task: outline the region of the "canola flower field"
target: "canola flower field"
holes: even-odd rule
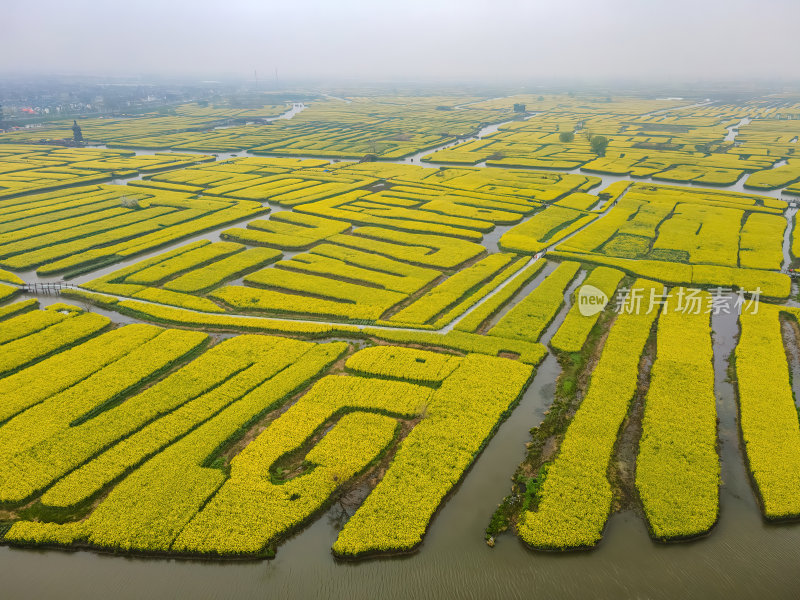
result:
[[[85,121],[86,148],[64,147],[67,121],[0,135],[0,544],[91,549],[116,552],[218,558],[268,557],[341,498],[354,492],[360,498],[330,548],[335,558],[351,560],[422,549],[429,526],[509,417],[550,354],[559,363],[550,409],[520,445],[523,464],[508,464],[510,494],[501,505],[484,507],[489,546],[507,529],[533,549],[555,551],[594,547],[615,511],[634,510],[655,541],[670,542],[711,534],[721,514],[716,384],[720,362],[735,385],[741,455],[765,521],[790,521],[800,516],[800,427],[792,385],[794,353],[800,354],[800,304],[790,270],[800,265],[800,235],[795,226],[799,102],[778,96],[735,104],[626,97],[518,96],[443,96],[320,98],[283,119],[290,106],[266,103],[260,108],[178,106],[173,114]],[[714,345],[718,314],[735,314],[739,334],[731,356],[717,356]],[[56,302],[37,294],[34,284],[65,286]],[[595,135],[609,142],[598,151]]]

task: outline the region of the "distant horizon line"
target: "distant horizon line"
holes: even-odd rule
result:
[[[716,87],[730,86],[739,88],[756,89],[797,86],[800,91],[800,78],[754,77],[731,78],[727,77],[648,78],[634,76],[624,77],[594,77],[578,76],[489,79],[459,79],[445,80],[430,77],[416,78],[399,77],[391,78],[347,77],[316,77],[312,76],[279,78],[278,82],[270,78],[261,79],[231,74],[184,75],[157,73],[123,74],[125,75],[53,72],[32,73],[0,70],[0,81],[46,82],[60,80],[90,83],[96,85],[153,85],[173,83],[187,85],[250,85],[262,87],[263,91],[284,90],[292,86],[353,86],[357,87],[418,86],[440,88],[468,86],[490,88],[519,88],[523,90],[545,88],[554,86],[621,87],[619,86],[677,88],[700,85]]]

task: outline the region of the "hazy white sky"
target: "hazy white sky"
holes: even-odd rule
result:
[[[0,73],[131,75],[144,74],[251,77],[255,69],[263,79],[273,78],[276,66],[282,79],[341,79],[423,81],[515,81],[528,83],[537,78],[608,78],[685,79],[706,78],[739,79],[780,77],[787,80],[800,80],[800,0],[371,0],[133,0],[37,0],[33,2],[1,0]]]

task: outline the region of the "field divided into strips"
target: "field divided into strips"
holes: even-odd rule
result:
[[[131,183],[137,187],[164,189],[244,200],[259,201],[267,200],[285,206],[311,201],[361,188],[376,182],[375,178],[356,174],[343,174],[331,169],[327,160],[306,160],[278,157],[249,157],[204,164],[194,168],[176,170],[154,175]]]
[[[776,168],[757,172],[750,175],[744,183],[744,187],[756,190],[771,190],[783,188],[800,181],[800,160],[796,158],[786,160],[785,164]],[[786,191],[791,191],[791,187]]]
[[[0,530],[6,543],[220,558],[272,556],[286,538],[314,520],[343,494],[357,489],[363,498],[331,546],[334,556],[352,558],[412,551],[422,543],[432,519],[518,401],[548,351],[561,369],[544,422],[532,423],[527,459],[516,475],[506,524],[531,548],[558,550],[592,547],[600,541],[607,519],[628,495],[657,541],[686,539],[709,532],[718,518],[720,481],[710,315],[680,313],[678,297],[710,306],[716,292],[782,301],[793,293],[784,269],[800,252],[800,239],[777,197],[698,187],[747,180],[753,189],[775,189],[792,184],[791,127],[777,123],[782,100],[681,108],[683,101],[547,96],[514,96],[537,116],[507,123],[486,138],[468,139],[485,124],[512,121],[511,100],[446,96],[319,99],[289,120],[263,123],[286,107],[177,106],[175,115],[86,122],[86,138],[116,148],[170,148],[178,152],[144,155],[125,150],[23,145],[24,133],[0,134],[0,386]],[[755,489],[767,519],[796,518],[798,426],[786,355],[797,343],[786,333],[799,316],[792,303],[764,304],[760,312],[743,314],[734,364],[742,438]],[[10,304],[24,280],[70,276],[79,288],[65,292],[83,308],[59,302],[39,311],[36,299]],[[444,168],[389,161],[448,143],[432,155]],[[640,310],[614,315],[614,307],[633,287],[641,296]],[[195,152],[238,151],[248,147],[260,155],[222,160]],[[698,185],[687,186],[599,177],[607,174]],[[591,147],[590,135],[610,138],[604,157]],[[730,143],[728,130],[744,120],[741,145]],[[316,157],[361,158],[370,153],[379,160],[330,162]],[[125,186],[97,182],[137,175]],[[647,305],[669,289],[670,301]],[[58,134],[63,122],[41,128]]]
[[[522,512],[517,528],[520,538],[532,547],[558,550],[594,546],[600,539],[612,505],[612,488],[607,475],[618,434],[636,390],[640,359],[658,311],[619,315],[611,327],[600,357],[591,375],[587,392],[567,429],[553,462],[547,466],[544,481],[540,484],[538,508]],[[661,291],[662,285],[639,279],[632,289]]]
[[[168,169],[173,169],[197,163],[213,161],[215,157],[186,153],[169,153],[146,155],[135,155],[133,151],[89,149],[73,149],[56,146],[11,144],[0,144],[0,199],[69,186],[92,184],[120,177],[126,177]]]
[[[557,268],[540,283],[529,295],[524,298],[505,315],[499,321],[495,326],[488,330],[487,335],[533,342],[537,341],[545,329],[555,317],[564,302],[565,290],[578,272],[580,265],[575,262],[561,262]]]
[[[216,126],[236,124],[277,117],[291,108],[284,100],[266,97],[263,106],[250,108],[235,107],[225,101],[214,106],[202,107],[194,103],[175,106],[169,115],[152,113],[123,117],[80,118],[79,122],[84,139],[93,144],[103,143],[117,147],[127,146],[124,141],[131,138],[160,139],[156,144],[135,146],[159,149],[169,149],[174,147],[172,141],[186,135],[215,136],[212,132]],[[34,127],[8,131],[0,136],[0,144],[46,143],[55,144],[73,139],[73,119],[56,119]],[[214,151],[241,150],[242,146],[215,148]],[[216,130],[224,133],[230,129]]]
[[[484,126],[509,120],[514,116],[509,105],[496,108],[474,108],[468,104],[480,97],[461,96],[406,96],[356,97],[347,100],[318,98],[290,119],[267,122],[262,120],[285,112],[291,106],[270,104],[246,112],[225,107],[204,111],[193,105],[179,105],[172,116],[149,114],[128,118],[80,120],[84,138],[92,143],[101,143],[113,148],[171,149],[182,151],[225,152],[248,150],[258,154],[355,158],[371,155],[389,159],[403,157],[472,135]],[[71,138],[71,122],[55,121],[31,130],[15,131],[0,135],[0,144]]]
[[[476,133],[482,126],[511,119],[512,114],[508,106],[501,109],[482,109],[466,106],[458,110],[450,110],[455,106],[471,99],[442,97],[420,98],[397,97],[393,98],[354,98],[349,104],[338,100],[315,101],[309,108],[271,132],[273,140],[250,150],[257,154],[309,155],[342,158],[352,158],[371,154],[383,158],[399,158]]]
[[[798,128],[790,117],[796,115],[796,106],[790,99],[778,100],[766,108],[758,98],[737,105],[715,102],[702,107],[687,107],[686,101],[560,95],[534,96],[520,95],[490,100],[466,96],[385,96],[315,99],[291,119],[263,122],[290,107],[270,97],[262,108],[239,109],[228,106],[214,108],[180,105],[171,116],[145,114],[136,117],[80,120],[86,140],[113,148],[169,149],[184,152],[227,152],[247,150],[258,154],[282,156],[310,156],[341,159],[370,157],[397,159],[434,148],[440,148],[423,159],[448,164],[559,169],[635,177],[651,177],[656,180],[707,185],[730,185],[754,173],[753,188],[764,189],[782,187],[796,178],[778,162],[794,157]],[[55,120],[40,127],[0,134],[0,143],[12,145],[34,141],[60,140],[71,137],[69,120]],[[609,140],[606,149],[598,154],[592,147],[591,138],[601,136]],[[485,124],[500,123],[499,130],[481,138],[475,135]],[[513,113],[510,107],[519,101],[527,112]],[[729,138],[729,129],[736,128],[736,139]],[[781,174],[769,174],[776,164]]]
[[[407,306],[390,317],[389,322],[406,325],[421,326],[435,321],[437,316],[445,314],[450,318],[443,318],[443,322],[448,322],[468,307],[471,298],[475,301],[496,287],[498,278],[502,279],[515,272],[526,261],[509,254],[498,253],[490,255],[453,275]]]
[[[508,170],[486,173],[478,169],[445,169],[436,171],[406,164],[339,163],[320,170],[316,161],[281,158],[243,158],[160,174],[159,179],[202,184],[202,202],[215,202],[209,195],[236,196],[229,188],[231,176],[240,171],[246,178],[235,185],[252,185],[268,172],[289,180],[324,171],[369,185],[369,189],[346,192],[318,201],[313,188],[292,211],[276,211],[267,218],[251,220],[246,226],[221,230],[221,242],[196,241],[83,284],[87,290],[208,313],[241,312],[268,316],[370,322],[382,325],[437,330],[458,319],[501,287],[508,288],[500,298],[508,301],[519,286],[518,275],[529,259],[513,253],[495,253],[484,257],[483,237],[498,227],[514,226],[546,204],[562,201],[587,207],[596,205],[603,197],[585,192],[598,184],[594,178],[577,175],[537,174]],[[167,194],[180,192],[143,188],[143,193]]]
[[[798,128],[792,120],[780,120],[777,107],[765,110],[755,102],[736,106],[715,103],[706,108],[684,109],[681,101],[644,101],[633,98],[624,98],[517,96],[529,111],[539,113],[526,120],[502,124],[497,132],[482,138],[442,149],[423,157],[425,161],[470,165],[484,162],[491,166],[576,170],[584,172],[714,186],[729,186],[746,177],[745,185],[757,189],[777,189],[796,181],[799,175],[791,163],[796,147]],[[604,137],[607,141],[605,149],[598,153],[592,146],[593,137]],[[737,127],[745,117],[750,122],[738,128],[735,142],[728,138],[729,128]],[[788,157],[790,164],[772,169]],[[473,105],[491,107],[493,101]]]
[[[100,185],[19,197],[5,201],[0,208],[0,265],[13,270],[27,270],[35,268],[44,275],[92,268],[119,261],[229,223],[253,217],[268,210],[257,202],[210,199],[198,199],[183,193],[163,191],[137,192],[128,186]]]
[[[759,190],[769,190],[785,188],[784,193],[797,194],[800,177],[796,152],[797,146],[797,137],[800,132],[796,119],[797,105],[782,107],[771,114],[759,115],[744,125],[739,127],[735,147],[728,151],[741,155],[766,159],[775,161],[773,168],[753,173],[744,182],[744,187]]]
[[[215,342],[202,333],[135,324],[100,333],[85,342],[64,340],[59,353],[1,380],[3,417],[0,421],[0,453],[6,458],[0,471],[0,501],[7,510],[23,509],[5,539],[14,543],[78,544],[110,549],[181,554],[249,556],[270,553],[287,534],[316,515],[354,477],[380,463],[387,472],[342,533],[334,551],[345,555],[411,549],[420,543],[433,514],[517,400],[531,376],[533,367],[515,361],[477,354],[459,356],[391,346],[376,346],[351,355],[344,365],[346,374],[323,377],[305,394],[295,397],[347,351],[346,342],[318,344],[280,337],[245,335]],[[26,331],[33,342],[35,315],[53,311],[23,312],[0,323],[0,331],[8,337]],[[255,423],[262,423],[249,443],[240,443]],[[80,359],[81,374],[68,367]],[[27,395],[25,403],[17,400],[20,389]],[[87,315],[75,308],[75,321]],[[498,377],[485,378],[487,368]],[[37,373],[51,373],[43,381]]]
[[[690,283],[696,286],[737,287],[746,291],[755,291],[758,287],[764,296],[784,299],[790,295],[789,277],[781,272],[783,265],[783,235],[788,223],[783,214],[786,203],[772,198],[725,192],[636,184],[604,216],[559,244],[556,253],[560,257],[582,260],[624,270],[629,273],[671,283]]]

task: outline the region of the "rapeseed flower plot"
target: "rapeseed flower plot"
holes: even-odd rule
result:
[[[800,513],[800,497],[796,492],[800,487],[800,426],[789,377],[789,369],[783,345],[779,316],[782,307],[761,303],[757,312],[747,311],[740,315],[741,334],[735,351],[741,434],[744,442],[748,465],[757,489],[764,515],[768,519],[796,518]]]
[[[645,400],[642,435],[637,459],[636,484],[653,536],[660,539],[689,537],[707,532],[717,520],[720,468],[717,452],[716,407],[710,316],[703,310],[695,312],[677,310],[678,290],[674,289],[658,322],[656,358],[651,371],[649,388]],[[711,297],[707,292],[702,292],[702,306]]]

